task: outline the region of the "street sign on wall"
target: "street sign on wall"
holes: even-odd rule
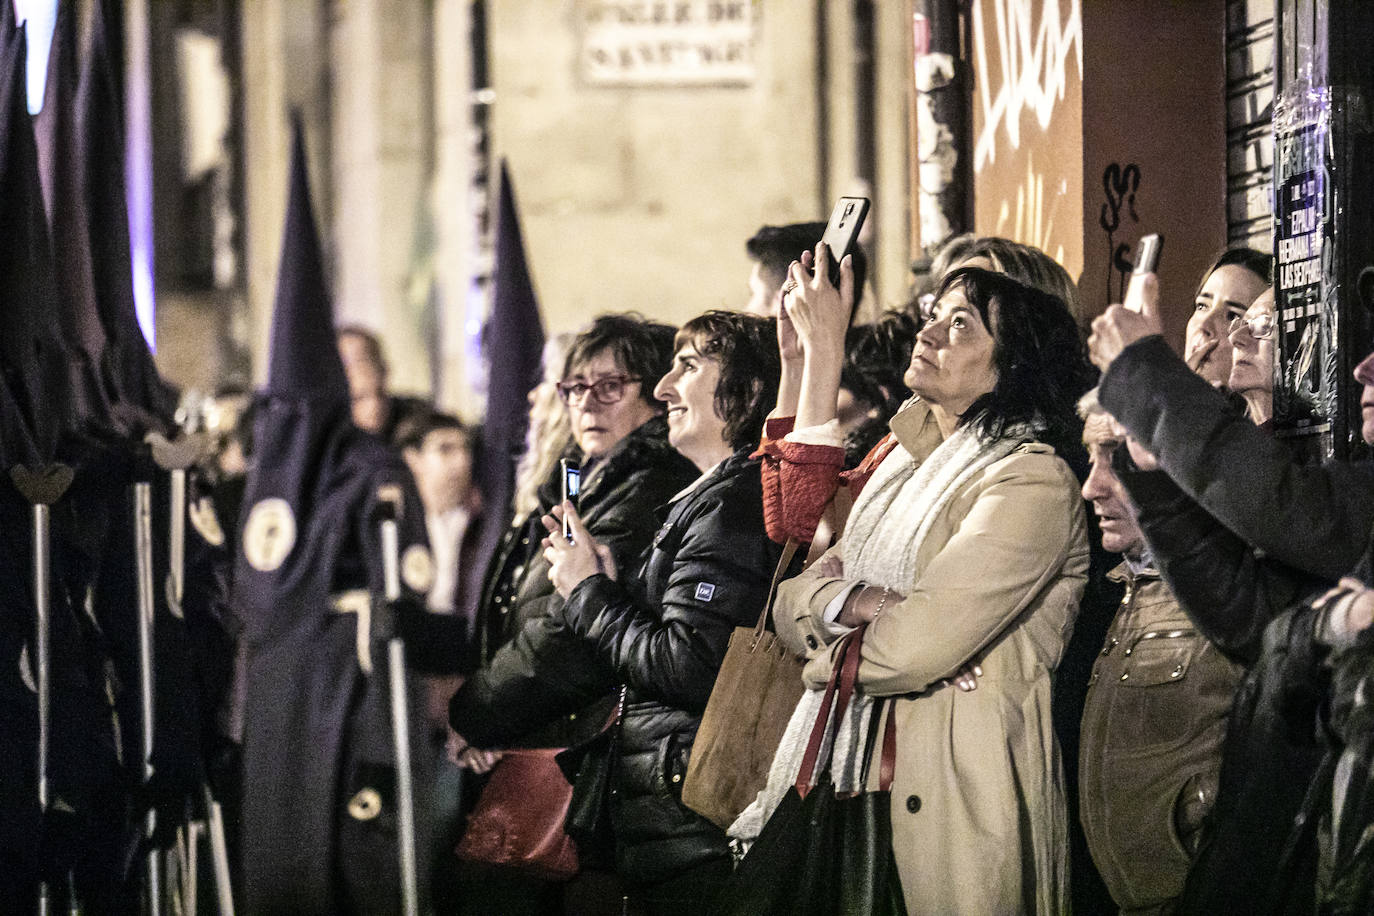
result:
[[[748,85],[756,78],[756,48],[763,6],[756,0],[584,0],[577,7],[579,31],[579,67],[584,83],[594,86],[671,86]]]

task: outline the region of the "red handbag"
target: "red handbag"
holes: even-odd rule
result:
[[[562,748],[506,749],[491,772],[455,852],[460,859],[475,863],[512,869],[546,880],[569,880],[579,872],[579,860],[575,842],[563,829],[573,790],[554,758]]]

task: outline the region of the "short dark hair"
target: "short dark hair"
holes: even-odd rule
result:
[[[884,422],[891,417],[909,395],[903,380],[910,359],[918,326],[916,318],[907,312],[892,310],[884,313],[876,322],[851,327],[846,333],[844,362],[842,366],[840,385],[850,391],[856,399],[878,410]]]
[[[714,405],[717,413],[725,422],[724,437],[732,449],[737,450],[758,443],[765,418],[776,402],[780,363],[775,319],[738,312],[711,310],[689,321],[676,333],[674,351],[690,345],[700,354],[717,362],[720,374],[715,393]]]
[[[994,338],[994,360],[999,377],[993,391],[980,397],[965,413],[962,422],[976,423],[980,433],[989,437],[1000,437],[1010,423],[1030,423],[1042,439],[1073,465],[1081,450],[1081,422],[1076,411],[1077,400],[1096,383],[1097,373],[1088,360],[1086,347],[1066,303],[1057,296],[992,270],[964,267],[949,273],[939,288],[941,297],[954,287],[960,288]]]
[[[350,324],[336,327],[336,340],[346,336],[354,337],[361,342],[370,362],[377,367],[380,373],[384,375],[388,372],[388,367],[379,338],[373,331],[360,325]]]
[[[1273,255],[1245,246],[1233,246],[1219,254],[1201,276],[1194,297],[1200,295],[1203,287],[1214,272],[1222,267],[1229,266],[1239,266],[1251,272],[1268,285],[1273,285]]]
[[[759,263],[762,269],[767,272],[773,286],[780,287],[786,279],[787,270],[792,261],[799,260],[803,251],[812,251],[823,236],[827,224],[823,221],[761,227],[745,244],[750,259]],[[867,259],[861,245],[856,244],[851,250],[855,308],[861,300],[867,273]]]
[[[426,437],[435,431],[452,429],[463,433],[470,449],[473,445],[471,431],[458,417],[434,409],[411,414],[398,423],[393,439],[393,446],[403,449],[421,447]]]
[[[652,395],[657,383],[671,368],[673,353],[674,327],[649,320],[636,313],[603,314],[595,318],[589,327],[574,339],[565,357],[562,375],[565,380],[579,367],[605,352],[629,375],[640,379],[640,397],[649,405],[661,411],[663,404]]]

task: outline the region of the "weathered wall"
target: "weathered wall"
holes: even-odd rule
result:
[[[248,305],[248,339],[253,358],[255,381],[265,381],[271,318],[286,205],[291,136],[288,115],[294,107],[301,112],[310,142],[310,177],[321,231],[328,233],[328,136],[327,53],[319,7],[300,0],[257,0],[243,6],[244,149],[245,163],[245,238]]]
[[[427,202],[425,192],[430,169],[431,130],[430,19],[428,3],[393,3],[387,0],[351,0],[337,5],[329,27],[331,70],[332,230],[328,237],[333,256],[336,321],[368,325],[384,333],[391,369],[391,385],[398,390],[429,391],[430,383],[428,348],[422,336],[419,309],[406,293],[416,250],[416,234]]]
[[[1160,267],[1161,301],[1168,340],[1179,347],[1201,273],[1226,244],[1224,0],[1170,0],[1149,4],[1147,14],[1136,4],[1089,2],[1084,7],[1083,198],[1084,268],[1080,286],[1086,306],[1095,314],[1120,298],[1124,265],[1127,271],[1137,239],[1155,231],[1166,237]],[[1115,212],[1117,227],[1110,235],[1103,227],[1104,212],[1109,226]]]
[[[756,3],[761,19],[755,81],[743,86],[605,88],[583,84],[578,71],[577,1],[505,0],[489,6],[496,155],[507,157],[519,204],[531,270],[549,331],[573,329],[602,311],[632,309],[678,323],[710,308],[741,307],[747,299],[748,261],[742,244],[761,224],[824,218],[830,206],[820,198],[817,158],[814,58],[816,39],[814,3],[803,0]]]
[[[1039,247],[1061,262],[1075,278],[1084,270],[1084,254],[1082,221],[1084,168],[1081,153],[1083,130],[1083,20],[1079,0],[974,0],[970,20],[973,53],[973,120],[975,191],[975,228],[979,234],[1003,236]]]
[[[1073,0],[978,0],[973,9],[976,227],[980,233],[1003,235],[1044,248],[1079,279],[1085,315],[1095,315],[1121,296],[1123,277],[1140,236],[1157,231],[1166,236],[1160,277],[1166,332],[1178,344],[1200,273],[1224,244],[1226,203],[1223,68],[1224,0],[1168,0],[1147,5]]]

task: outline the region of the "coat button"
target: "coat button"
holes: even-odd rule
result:
[[[920,810],[922,803],[920,797],[913,794],[908,797],[906,801],[906,807],[909,813],[916,813]]]
[[[813,650],[817,648],[819,644],[815,636],[809,634],[805,639],[806,645]]]
[[[672,783],[679,783],[681,780],[681,774],[674,774],[672,777]]]

